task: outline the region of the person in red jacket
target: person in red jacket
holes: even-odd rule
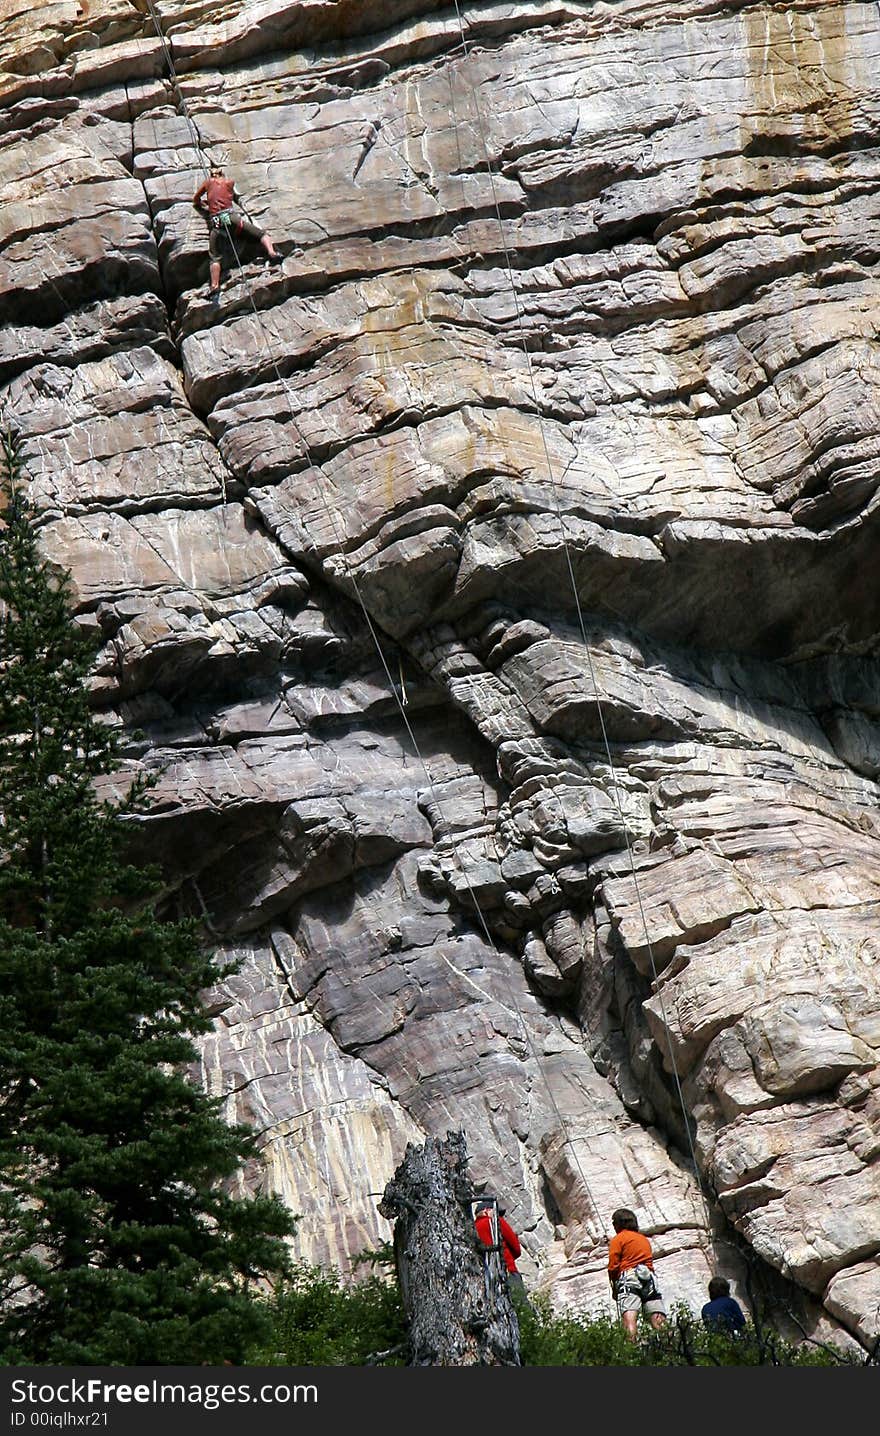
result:
[[[665,1307],[654,1275],[652,1247],[648,1238],[639,1231],[638,1221],[630,1209],[617,1209],[612,1215],[615,1236],[609,1241],[608,1264],[609,1279],[626,1336],[634,1343],[637,1339],[638,1312],[642,1310],[653,1328],[658,1329],[666,1323]]]
[[[509,1287],[524,1294],[525,1290],[522,1275],[517,1271],[516,1260],[521,1255],[521,1245],[515,1231],[505,1219],[505,1209],[499,1206],[498,1211],[498,1235]],[[475,1227],[480,1241],[488,1248],[492,1249],[496,1246],[493,1237],[491,1216],[492,1202],[482,1202],[477,1207],[475,1217]]]
[[[281,263],[283,258],[276,250],[270,237],[244,216],[238,203],[234,184],[219,167],[213,167],[207,180],[198,188],[193,197],[194,208],[207,215],[210,225],[208,246],[210,265],[210,292],[213,299],[219,295],[221,268],[221,239],[224,234],[238,236],[245,235],[258,241],[272,263]]]

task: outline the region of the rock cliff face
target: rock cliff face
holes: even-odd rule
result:
[[[0,403],[21,434],[47,552],[73,571],[78,620],[101,637],[94,700],[130,732],[130,764],[160,775],[142,843],[166,862],[170,892],[242,965],[216,996],[217,1030],[204,1049],[204,1081],[262,1133],[264,1165],[246,1179],[282,1193],[298,1214],[301,1254],[341,1263],[388,1235],[376,1204],[408,1141],[465,1129],[473,1174],[503,1196],[528,1253],[525,1275],[564,1304],[608,1309],[604,1265],[611,1209],[631,1204],[654,1241],[665,1296],[700,1303],[712,1269],[765,1286],[810,1331],[880,1334],[880,999],[880,599],[875,558],[880,526],[880,23],[875,3],[551,0],[235,0],[11,0],[0,28]],[[206,226],[190,202],[207,161],[224,165],[286,258],[270,271],[247,240],[227,261],[220,304],[207,301]]]

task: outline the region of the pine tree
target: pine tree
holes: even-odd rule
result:
[[[186,1074],[196,1055],[194,1040],[211,1026],[202,995],[223,973],[191,923],[163,919],[156,909],[159,874],[126,861],[127,818],[145,801],[138,784],[121,803],[98,799],[94,780],[121,767],[119,739],[91,708],[85,680],[94,653],[71,622],[68,577],[55,575],[38,548],[34,518],[21,491],[21,463],[17,441],[9,432],[1,439],[0,478],[7,502],[0,533],[0,1362],[19,1364],[153,1364],[237,1361],[260,1333],[260,1305],[252,1296],[255,1281],[285,1273],[292,1218],[275,1198],[232,1198],[224,1188],[256,1150],[250,1131],[223,1123],[218,1106]]]

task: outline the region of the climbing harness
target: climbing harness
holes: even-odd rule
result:
[[[655,1275],[652,1269],[644,1263],[640,1263],[633,1268],[627,1268],[621,1275],[619,1279],[620,1285],[619,1289],[637,1294],[645,1301],[662,1299],[662,1294],[658,1288]]]

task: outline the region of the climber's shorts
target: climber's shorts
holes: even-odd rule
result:
[[[620,1316],[627,1312],[636,1312],[643,1311],[646,1316],[657,1314],[666,1315],[666,1310],[662,1297],[658,1291],[655,1295],[644,1300],[640,1288],[621,1283],[618,1287],[616,1293],[617,1309]]]
[[[229,209],[211,218],[210,223],[208,247],[211,260],[221,259],[223,237],[234,244],[242,235],[261,242],[264,232],[246,218],[236,209]]]

